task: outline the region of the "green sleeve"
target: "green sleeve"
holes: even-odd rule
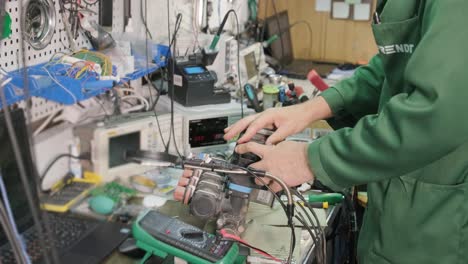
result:
[[[329,104],[335,117],[343,116],[346,114],[350,114],[358,119],[363,116],[377,112],[378,104],[382,85],[384,78],[382,63],[378,56],[374,56],[370,61],[368,65],[358,68],[352,77],[344,80],[323,92],[321,95]]]
[[[468,93],[468,75],[466,71],[466,46],[468,42],[468,34],[461,32],[466,32],[466,11],[468,7],[468,1],[463,0],[445,1],[427,0],[422,23],[422,38],[408,63],[404,77],[407,84],[414,89],[409,93],[401,93],[394,96],[383,106],[379,114],[365,116],[352,128],[341,129],[311,144],[308,150],[310,165],[317,179],[331,188],[337,190],[356,185],[383,180],[407,174],[438,160],[455,149],[468,139],[468,122],[458,119],[466,113]],[[340,93],[344,102],[353,101],[353,93],[349,94]],[[346,107],[346,103],[342,103],[337,107]]]

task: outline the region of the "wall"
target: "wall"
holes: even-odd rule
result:
[[[174,30],[175,18],[178,13],[182,14],[181,28],[177,37],[177,46],[183,55],[187,49],[191,52],[198,46],[208,46],[213,37],[200,33],[198,27],[194,21],[193,13],[197,6],[202,6],[203,0],[169,0],[169,16],[171,32]],[[167,8],[167,0],[146,0],[148,8],[148,26],[155,42],[162,43],[168,43]],[[244,29],[243,26],[248,19],[248,11],[247,0],[237,0],[233,1],[225,0],[212,0],[213,12],[208,22],[210,29],[218,28],[221,21],[229,9],[234,9],[238,15],[241,33]],[[236,32],[235,21],[232,15],[224,27],[225,30]]]
[[[304,20],[311,24],[312,30],[312,48],[309,56],[309,41],[308,36],[303,35],[308,33],[306,25],[300,24],[291,29],[291,36],[295,58],[312,59],[323,61],[338,62],[349,62],[368,61],[377,51],[370,24],[370,21],[360,22],[349,20],[340,20],[330,19],[330,12],[315,12],[315,0],[264,0],[259,0],[259,15],[261,18],[265,17],[265,6],[268,5],[266,15],[269,16],[274,15],[272,1],[275,1],[278,13],[287,9],[291,24],[297,21]],[[268,1],[268,4],[264,2]]]

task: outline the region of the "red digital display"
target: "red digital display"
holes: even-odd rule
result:
[[[220,144],[227,144],[223,137],[224,135],[224,130],[228,124],[228,117],[219,117],[215,118],[192,120],[189,123],[189,143],[192,148],[196,147],[217,145]]]
[[[199,135],[195,136],[194,135],[193,140],[196,142],[203,142],[205,140],[205,136]]]

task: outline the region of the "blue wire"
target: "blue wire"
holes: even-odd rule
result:
[[[10,206],[10,204],[6,190],[1,171],[0,172],[0,191],[2,194],[2,198],[4,202],[8,216],[13,228],[13,232],[20,243],[22,252],[27,262],[27,264],[31,264],[31,262],[28,254],[27,253],[25,246],[21,237],[18,231]]]

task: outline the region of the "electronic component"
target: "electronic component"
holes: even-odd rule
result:
[[[170,255],[182,258],[192,263],[208,264],[209,263],[218,263],[229,264],[235,262],[239,251],[238,246],[231,241],[223,240],[221,236],[207,233],[198,228],[155,211],[148,211],[135,222],[132,229],[134,238],[137,240],[137,246],[142,249],[148,252],[146,258],[149,258],[153,253],[164,258]]]
[[[212,104],[228,103],[230,100],[230,95],[229,90],[215,88],[215,84],[217,81],[216,75],[207,70],[205,66],[188,61],[189,62],[177,62],[175,66],[175,70],[173,78],[173,87],[170,85],[169,95],[174,94],[174,100],[185,106],[196,106]],[[170,90],[174,88],[173,92]]]
[[[138,193],[133,189],[131,189],[124,186],[116,182],[111,182],[104,185],[98,187],[94,189],[90,192],[91,196],[95,197],[100,196],[105,196],[109,198],[115,202],[120,202],[120,200],[124,198],[127,199],[132,197],[136,195]]]
[[[75,128],[74,134],[80,138],[81,152],[91,152],[91,163],[87,162],[82,162],[85,169],[96,173],[102,177],[105,182],[111,181],[117,177],[126,177],[143,173],[151,169],[149,166],[142,166],[126,159],[125,153],[129,151],[134,151],[145,150],[153,152],[161,152],[165,150],[164,141],[166,145],[170,132],[170,115],[162,115],[158,116],[159,123],[160,127],[158,129],[158,123],[153,112],[139,113],[117,116],[104,121],[88,124]],[[175,114],[174,119],[175,126],[174,130],[176,135],[175,141],[179,147],[183,143],[176,141],[182,137],[181,117]],[[173,151],[176,148],[168,148]],[[161,139],[161,132],[163,140]]]
[[[83,179],[73,178],[64,183],[60,181],[52,187],[50,195],[46,196],[42,199],[41,204],[42,208],[48,211],[61,213],[66,212],[74,205],[86,196],[99,182],[99,177],[90,173],[86,172]]]
[[[239,103],[233,102],[227,104],[193,107],[185,107],[175,102],[174,105],[174,112],[183,116],[182,120],[183,124],[176,124],[183,128],[182,138],[181,140],[185,155],[201,153],[210,153],[217,154],[221,156],[230,155],[231,152],[228,152],[228,146],[230,142],[226,142],[223,138],[224,134],[224,129],[241,119],[241,107]],[[161,95],[157,108],[162,112],[170,112],[170,98]],[[254,110],[244,107],[244,116],[254,114]]]
[[[184,164],[185,168],[196,169],[184,189],[181,185],[176,190],[174,195],[178,197],[182,202],[189,205],[190,213],[195,216],[202,219],[209,219],[217,217],[217,229],[222,229],[232,234],[239,235],[245,230],[245,215],[247,211],[251,192],[255,188],[260,188],[260,186],[256,185],[253,178],[242,168],[246,168],[251,164],[260,160],[260,158],[252,153],[239,154],[234,153],[230,162],[225,161],[212,158],[208,154],[203,155],[201,154],[185,161]],[[262,129],[250,140],[264,145],[266,141],[273,131]]]

